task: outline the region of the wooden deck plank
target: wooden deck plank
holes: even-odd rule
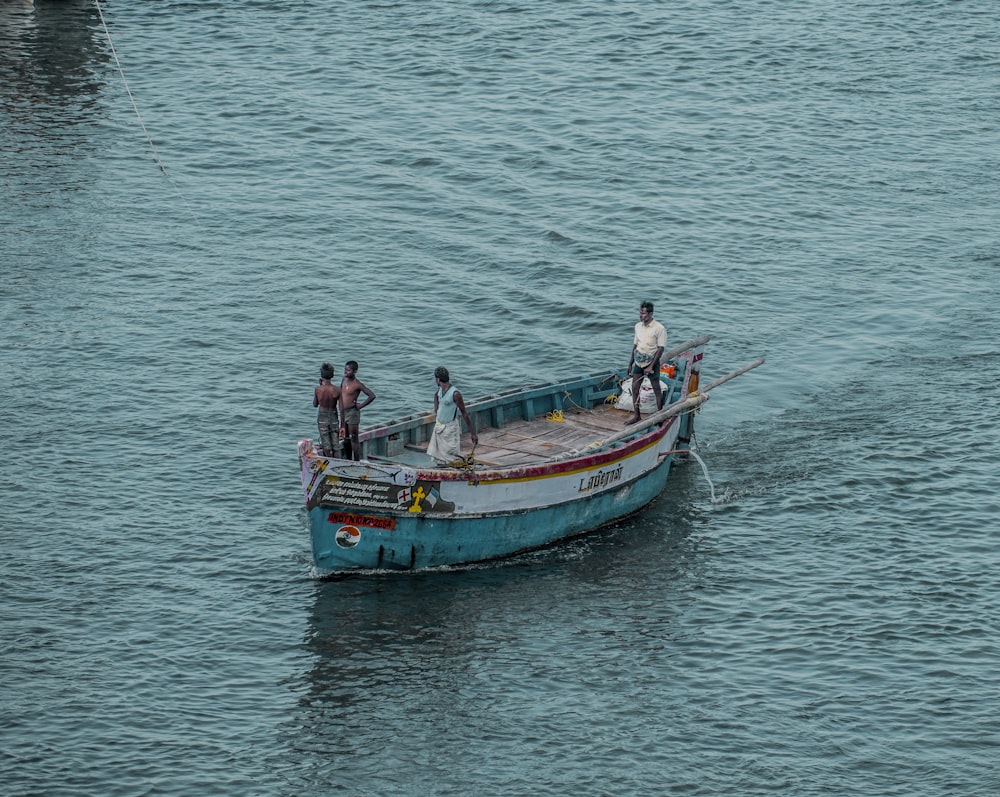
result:
[[[572,445],[574,441],[580,437],[579,431],[571,428],[563,428],[555,430],[539,430],[539,434],[533,435],[517,433],[512,432],[505,435],[491,436],[490,440],[502,441],[505,446],[519,447],[522,443],[529,442],[533,444],[543,446],[562,447],[568,444]]]
[[[609,431],[620,428],[622,421],[616,418],[611,419],[601,422],[596,422],[592,419],[572,418],[567,417],[565,421],[559,424],[563,435],[568,436],[573,435],[578,437],[582,436],[599,437],[606,436]]]
[[[616,430],[623,425],[624,420],[628,415],[628,411],[618,410],[610,406],[606,406],[591,412],[583,413],[566,414],[567,422],[605,430]]]
[[[522,465],[537,462],[539,458],[525,453],[517,451],[506,450],[502,452],[494,452],[490,454],[490,462],[500,467],[506,467],[516,465]],[[479,459],[477,450],[477,460]],[[485,459],[480,461],[486,462]]]
[[[531,421],[520,419],[507,421],[501,428],[489,426],[479,429],[479,442],[475,449],[475,458],[478,463],[496,467],[503,467],[530,464],[572,451],[580,450],[593,443],[604,439],[623,428],[623,422],[628,414],[609,405],[603,405],[590,410],[570,408],[563,412],[563,421],[554,421],[541,416]],[[406,444],[406,449],[426,454],[427,442]],[[467,454],[471,452],[472,444],[469,434],[462,434],[462,450]]]

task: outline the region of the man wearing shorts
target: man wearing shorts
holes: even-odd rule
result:
[[[318,408],[317,420],[320,437],[320,443],[324,457],[331,457],[338,456],[341,446],[340,441],[343,431],[338,419],[338,408],[341,402],[341,390],[332,384],[331,380],[335,374],[333,366],[327,362],[321,366],[319,385],[314,390],[313,406]]]
[[[359,366],[356,361],[350,360],[345,365],[341,387],[342,422],[345,428],[345,459],[360,460],[361,449],[359,439],[360,416],[361,410],[375,400],[376,395],[355,376]],[[358,404],[360,394],[366,395],[367,399]]]

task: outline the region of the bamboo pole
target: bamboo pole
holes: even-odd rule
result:
[[[704,345],[711,340],[711,336],[703,335],[674,347],[668,351],[665,351],[661,356],[660,361],[664,362],[682,353],[700,346]]]
[[[577,456],[584,451],[596,451],[617,442],[634,436],[638,433],[671,417],[696,408],[709,399],[711,390],[763,364],[766,359],[760,358],[753,362],[715,380],[699,391],[684,398],[633,424],[603,440],[590,444],[583,449],[569,452],[553,459],[560,460]],[[690,344],[685,344],[678,351],[686,351]]]

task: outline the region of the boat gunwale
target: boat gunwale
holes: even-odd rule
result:
[[[530,400],[537,397],[568,392],[576,388],[591,385],[599,386],[610,380],[620,380],[626,377],[623,370],[607,369],[575,377],[548,382],[540,382],[478,397],[465,402],[467,410],[471,414],[488,411],[498,407]],[[412,428],[434,423],[435,417],[434,412],[418,412],[388,420],[363,430],[359,437],[361,442],[377,439]],[[619,381],[614,381],[616,388]]]
[[[300,460],[311,459],[328,462],[335,471],[339,462],[348,467],[366,462],[378,468],[390,467],[412,471],[418,480],[445,482],[493,483],[551,477],[600,467],[608,463],[626,459],[660,440],[668,431],[678,416],[671,416],[647,427],[638,427],[634,437],[608,444],[597,441],[572,454],[563,453],[531,462],[503,467],[476,468],[474,464],[465,468],[412,465],[389,456],[380,456],[357,461],[322,456],[316,452],[314,440],[308,439],[299,440]],[[468,403],[469,414],[544,395],[549,395],[578,386],[590,384],[600,385],[610,377],[620,376],[620,372],[612,370],[596,372],[573,379],[534,385],[484,397]],[[362,441],[385,436],[415,426],[433,422],[433,414],[424,413],[397,418],[362,432]],[[593,410],[580,407],[584,413]]]
[[[448,481],[491,482],[516,481],[562,475],[590,469],[628,458],[655,444],[666,434],[676,416],[668,419],[636,437],[619,445],[592,451],[584,450],[573,456],[560,455],[552,459],[501,468],[478,469],[432,468],[414,468],[420,481]]]
[[[412,472],[416,480],[472,484],[523,481],[552,477],[590,469],[626,459],[655,444],[666,435],[678,414],[635,429],[635,435],[595,441],[577,451],[562,453],[535,461],[502,467],[477,468],[471,459],[468,467],[427,467],[408,463],[390,456],[375,456],[356,461],[317,455],[314,440],[304,439],[299,441],[299,459],[305,488],[305,460],[322,461],[336,470],[338,462],[347,467],[366,461],[376,469],[389,467]],[[547,396],[593,387],[600,388],[611,382],[614,386],[607,394],[612,395],[623,379],[627,378],[625,371],[611,368],[564,379],[512,388],[477,398],[466,403],[470,415]],[[360,438],[362,442],[382,438],[434,423],[434,413],[421,412],[395,418],[362,431]],[[703,354],[699,349],[710,340],[710,336],[702,336],[675,347],[665,354],[671,357],[689,357],[692,363],[701,361]],[[680,405],[687,397],[687,381],[685,377],[681,399],[674,403]],[[586,407],[574,404],[583,414],[593,411],[597,405]],[[628,432],[628,424],[621,431]],[[664,452],[663,457],[673,452]]]
[[[668,431],[676,416],[665,420],[641,435],[620,445],[593,452],[582,452],[577,456],[567,458],[485,470],[446,468],[415,468],[391,459],[362,460],[358,462],[318,456],[313,453],[312,440],[304,439],[299,443],[304,449],[308,443],[309,449],[300,454],[301,459],[309,458],[330,463],[342,462],[349,467],[367,462],[379,467],[394,466],[401,470],[408,470],[414,472],[416,481],[433,482],[466,482],[472,484],[526,481],[568,475],[627,459],[656,444]],[[321,502],[316,506],[353,506],[348,504],[325,504]]]
[[[536,510],[520,508],[504,510],[495,510],[468,512],[452,512],[422,513],[415,515],[407,510],[388,509],[380,508],[376,510],[364,510],[370,516],[415,519],[419,522],[492,519],[522,516]],[[617,483],[615,490],[648,477],[659,469],[666,466],[668,457],[663,456],[651,467],[625,482]],[[309,508],[310,513],[318,509],[327,512],[335,512],[339,509],[346,514],[360,514],[357,509],[349,512],[342,508],[350,506],[346,504],[324,504],[320,502]],[[548,505],[545,508],[556,507],[564,508],[590,501],[593,495],[583,495]]]

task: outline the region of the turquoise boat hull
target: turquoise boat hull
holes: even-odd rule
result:
[[[407,570],[447,566],[495,559],[538,548],[593,530],[639,510],[657,497],[665,487],[673,458],[670,454],[654,468],[632,482],[604,492],[551,506],[482,515],[460,515],[406,514],[393,518],[393,528],[378,528],[356,524],[357,536],[342,534],[344,513],[321,506],[313,507],[309,512],[314,560],[318,572],[331,572],[362,569]]]
[[[687,452],[692,433],[694,412],[708,396],[697,394],[705,337],[671,350],[663,378],[665,407],[629,424],[632,404],[618,395],[626,375],[615,371],[599,372],[556,382],[517,389],[465,403],[479,434],[478,455],[442,468],[425,454],[434,419],[429,413],[410,415],[366,430],[361,434],[363,460],[351,461],[321,456],[312,440],[299,441],[298,454],[316,572],[320,576],[347,572],[439,568],[492,560],[548,545],[598,528],[642,509],[662,492],[676,457]]]

